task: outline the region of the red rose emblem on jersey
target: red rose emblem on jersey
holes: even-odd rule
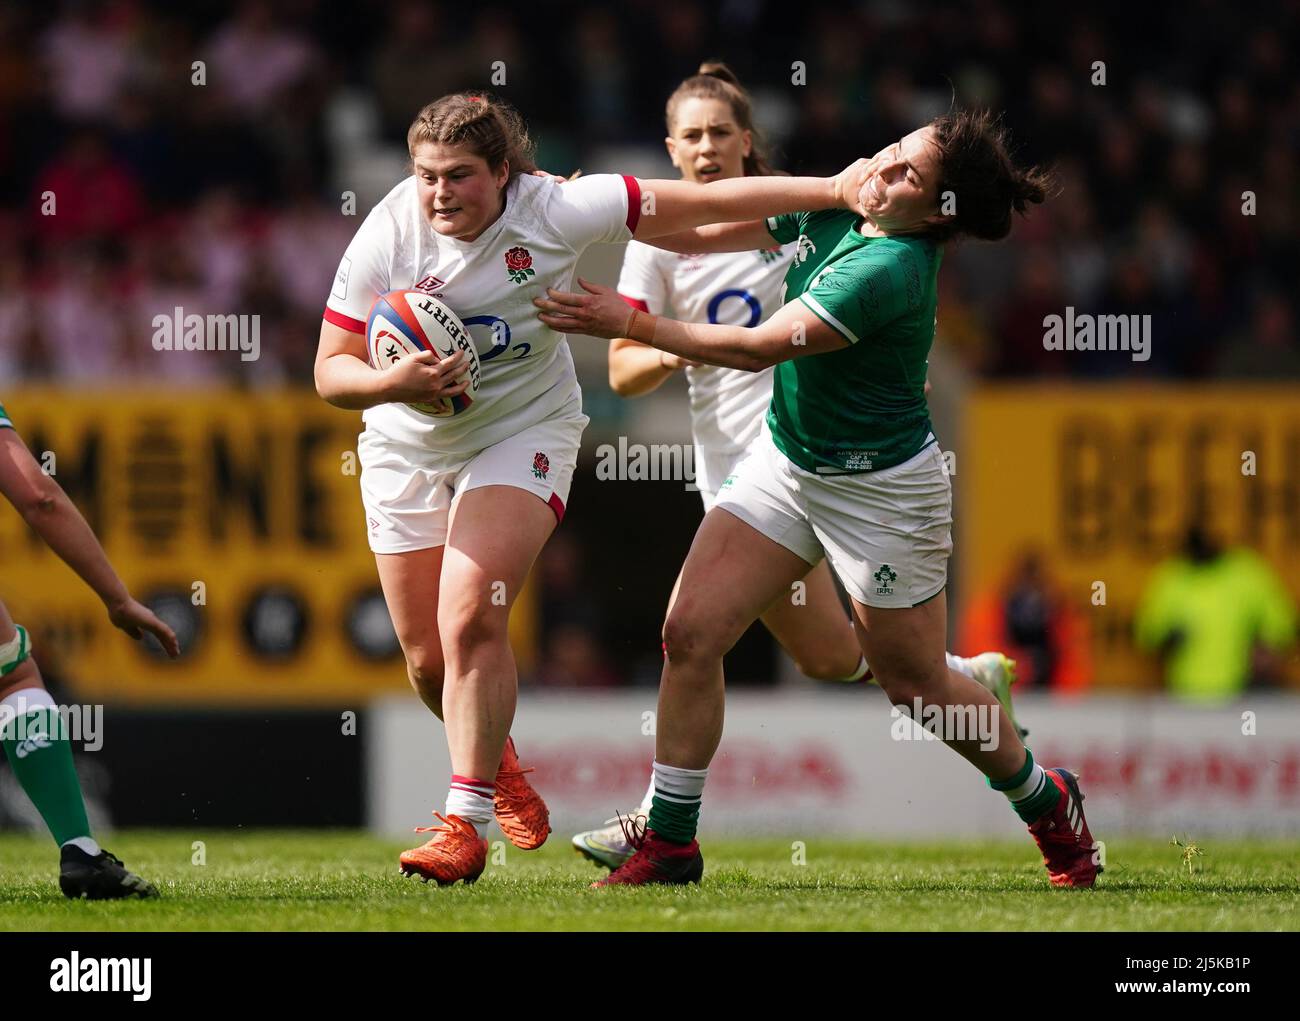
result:
[[[532,255],[525,247],[517,246],[508,250],[504,256],[509,277],[516,284],[523,283],[536,272],[532,269]]]
[[[548,457],[543,452],[537,452],[534,456],[532,467],[532,471],[535,477],[544,480],[549,472],[550,465]]]

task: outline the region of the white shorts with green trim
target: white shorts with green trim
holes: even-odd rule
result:
[[[29,635],[26,629],[20,625],[15,625],[16,632],[13,639],[0,645],[0,677],[6,676],[30,657],[30,642]]]
[[[910,608],[933,598],[945,587],[951,550],[951,484],[937,440],[903,463],[880,471],[839,475],[816,475],[798,467],[776,448],[766,427],[736,471],[723,483],[715,503],[814,566],[825,556],[851,596],[864,605],[885,608]]]
[[[748,449],[719,452],[696,443],[695,448],[695,483],[707,513],[715,504],[718,492],[725,479],[731,475],[748,454]]]
[[[491,485],[507,485],[534,493],[562,520],[577,459],[582,433],[589,419],[581,413],[568,412],[562,416],[544,420],[468,457],[443,453],[394,441],[368,428],[359,437],[358,454],[362,468],[361,488],[370,548],[374,553],[401,553],[445,545],[452,503],[465,491]],[[501,521],[502,533],[512,531],[512,521]]]

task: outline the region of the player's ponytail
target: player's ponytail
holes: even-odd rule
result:
[[[751,153],[743,159],[743,172],[745,176],[769,176],[777,173],[768,162],[762,137],[753,122],[751,98],[731,69],[723,62],[703,62],[695,75],[683,81],[670,96],[666,105],[666,124],[669,135],[673,134],[676,110],[682,101],[691,98],[717,99],[728,103],[739,130],[751,132]]]
[[[535,148],[522,117],[507,103],[489,94],[476,92],[463,92],[442,97],[420,109],[408,131],[408,151],[413,158],[416,147],[429,142],[463,146],[486,161],[494,171],[508,160],[511,177],[535,170]]]
[[[1030,203],[1041,203],[1057,189],[1051,172],[1040,168],[1019,166],[1010,155],[1007,131],[999,119],[985,110],[960,110],[947,113],[931,122],[940,154],[940,179],[938,187],[941,209],[945,194],[951,194],[954,212],[952,220],[927,229],[925,233],[936,240],[945,240],[962,235],[988,240],[1001,240],[1010,232],[1013,212],[1024,215]]]

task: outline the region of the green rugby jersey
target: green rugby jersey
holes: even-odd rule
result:
[[[0,403],[0,428],[14,428],[13,424],[6,411],[2,403]]]
[[[924,389],[937,312],[937,276],[943,250],[933,241],[905,236],[864,237],[855,229],[860,219],[850,211],[828,210],[768,218],[768,231],[782,245],[798,239],[798,252],[786,275],[784,301],[799,300],[850,343],[847,348],[778,363],[767,419],[775,445],[795,464],[808,471],[826,474],[865,472],[887,468],[910,459],[926,446],[932,431]]]

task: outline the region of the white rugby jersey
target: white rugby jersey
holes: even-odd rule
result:
[[[795,244],[748,252],[681,255],[635,241],[628,244],[617,289],[626,300],[651,314],[664,314],[685,322],[756,326],[780,308],[785,274],[795,251]],[[738,453],[757,436],[772,394],[773,368],[754,373],[736,369],[704,366],[686,369],[689,386],[692,428],[695,443],[707,452]]]
[[[437,234],[419,209],[415,177],[403,179],[368,215],[343,256],[324,314],[326,321],[363,335],[369,310],[376,295],[395,289],[421,289],[442,301],[458,314],[476,341],[482,367],[481,386],[473,405],[464,413],[444,418],[427,415],[398,402],[376,405],[363,413],[367,426],[390,439],[453,454],[473,454],[571,406],[575,414],[581,411],[581,395],[566,337],[542,324],[531,302],[549,287],[574,292],[576,266],[582,252],[592,243],[627,241],[640,213],[640,187],[634,178],[607,174],[582,177],[570,183],[520,173],[507,185],[505,211],[479,238],[469,243]]]

